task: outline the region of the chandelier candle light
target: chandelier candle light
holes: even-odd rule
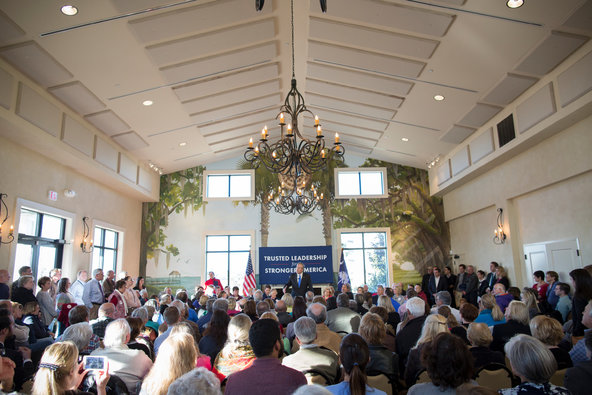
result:
[[[306,187],[312,179],[313,173],[327,168],[327,164],[332,160],[343,163],[344,149],[336,132],[333,147],[327,147],[324,138],[319,118],[307,109],[302,95],[297,88],[294,67],[294,13],[292,0],[291,5],[292,51],[292,71],[291,88],[287,95],[278,115],[280,130],[280,138],[276,142],[270,143],[267,125],[262,129],[260,141],[255,146],[252,137],[244,154],[244,158],[249,162],[253,168],[258,168],[261,164],[272,173],[277,173],[281,183],[275,197],[273,190],[268,196],[269,204],[274,207],[276,211],[284,214],[295,213],[303,214],[313,211],[324,197],[322,193],[318,193],[314,186]],[[314,118],[314,127],[316,138],[310,139],[303,136],[299,128],[299,116],[307,113]],[[290,123],[286,123],[286,117],[289,117]]]

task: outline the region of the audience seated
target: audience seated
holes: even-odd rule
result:
[[[425,303],[421,298],[413,297],[406,302],[407,310],[407,319],[401,323],[402,328],[397,332],[396,339],[396,350],[399,357],[399,368],[400,376],[403,376],[404,370],[406,365],[409,352],[416,344],[420,336],[423,325],[426,319],[425,312]]]
[[[451,307],[452,299],[451,294],[447,291],[440,291],[435,294],[435,306],[431,309],[431,313],[436,313],[437,309],[441,306],[449,306],[450,310],[456,319],[460,324],[461,318],[459,310],[455,308]]]
[[[509,340],[505,347],[505,351],[511,365],[512,372],[521,379],[521,384],[513,388],[503,389],[499,391],[502,395],[527,394],[562,395],[568,395],[569,391],[565,388],[553,385],[549,381],[557,369],[557,365],[554,357],[547,347],[538,340],[533,337],[522,334],[518,334]],[[512,304],[508,307],[511,309]]]
[[[47,326],[51,325],[53,320],[57,317],[57,313],[55,307],[55,301],[50,293],[51,288],[53,283],[50,277],[45,276],[38,279],[38,285],[41,290],[37,293],[36,297],[39,303],[41,314],[41,320],[43,324]]]
[[[230,321],[228,326],[226,343],[215,359],[213,366],[224,378],[235,372],[240,371],[250,366],[255,359],[255,355],[249,342],[249,332],[252,322],[248,316],[242,313],[234,316]]]
[[[186,373],[174,381],[170,386],[166,395],[184,395],[193,393],[203,395],[221,395],[222,393],[220,389],[220,382],[212,372],[210,372],[204,368],[196,368]]]
[[[370,310],[370,312],[378,315],[382,320],[385,327],[385,331],[386,335],[383,339],[382,345],[383,345],[392,352],[395,352],[396,346],[395,329],[385,321],[389,318],[385,308],[377,306],[373,306]]]
[[[108,324],[114,320],[115,306],[111,303],[105,303],[100,306],[98,313],[98,318],[89,322],[91,326],[94,334],[100,338],[104,338],[106,328]]]
[[[199,342],[199,348],[200,352],[210,357],[211,365],[214,366],[214,362],[217,355],[223,347],[227,338],[228,324],[230,319],[226,311],[220,310],[214,310],[212,317],[207,327],[203,333],[203,336]]]
[[[359,333],[368,344],[370,355],[370,360],[366,368],[366,374],[371,376],[383,374],[394,380],[398,380],[398,360],[397,355],[384,346],[383,342],[386,336],[386,329],[384,324],[379,315],[372,313],[368,313],[363,316],[360,324]]]
[[[578,365],[580,363],[588,360],[586,352],[585,341],[584,339],[580,339],[573,347],[570,352],[570,356],[574,365]],[[587,328],[586,332],[592,332],[592,298],[586,306],[582,314],[582,325]]]
[[[561,324],[556,320],[546,316],[540,315],[531,319],[529,326],[533,337],[537,338],[539,340],[551,351],[557,362],[558,370],[574,367],[568,351],[562,348],[558,347],[563,338],[563,332]]]
[[[327,318],[326,323],[330,330],[338,333],[342,332],[347,333],[357,332],[360,324],[360,317],[358,313],[353,311],[349,308],[349,301],[350,299],[348,295],[343,293],[338,295],[337,300],[338,308],[327,312]]]
[[[391,300],[388,296],[384,295],[379,296],[377,306],[385,308],[388,314],[387,323],[395,329],[401,320],[399,315],[395,309]]]
[[[167,394],[168,389],[171,384],[180,377],[194,369],[196,364],[197,352],[194,339],[191,335],[184,333],[178,333],[167,337],[167,338],[162,344],[162,349],[158,354],[152,367],[144,379],[141,388],[140,395],[163,395]]]
[[[570,286],[565,283],[557,283],[554,289],[555,294],[558,298],[557,302],[555,306],[555,310],[561,314],[563,322],[564,324],[567,320],[568,316],[571,311],[572,306],[572,302],[569,296],[570,290]]]
[[[530,319],[542,313],[539,307],[537,297],[540,295],[532,288],[526,287],[522,289],[522,294],[521,298],[522,302],[524,302],[528,309]]]
[[[461,325],[467,328],[469,324],[473,322],[478,316],[479,312],[478,308],[473,305],[468,303],[463,303],[459,308],[459,312],[461,316]]]
[[[499,351],[492,351],[489,347],[493,339],[490,329],[483,323],[470,323],[467,333],[467,336],[471,346],[469,350],[473,358],[473,362],[475,373],[476,373],[483,367],[491,363],[496,363],[505,364],[505,359],[503,353]]]
[[[341,341],[341,336],[330,330],[326,324],[327,311],[325,306],[319,303],[313,303],[306,309],[306,315],[314,320],[316,324],[316,329],[317,337],[314,343],[320,347],[324,347],[338,354],[339,352]],[[293,342],[292,353],[296,352],[299,348],[298,342]]]
[[[574,367],[567,370],[565,375],[564,382],[565,387],[574,395],[586,395],[590,393],[590,383],[592,383],[592,331],[588,331],[585,335],[584,342],[586,349],[586,354],[587,360],[581,362]]]
[[[136,394],[137,385],[148,373],[152,366],[152,362],[148,356],[142,351],[128,348],[127,344],[130,340],[131,330],[130,326],[125,319],[117,319],[108,325],[105,332],[104,344],[105,348],[96,350],[91,353],[92,356],[103,356],[107,358],[109,363],[109,374],[115,375],[124,381],[131,395]]]
[[[46,349],[43,355],[37,371],[31,393],[34,395],[44,395],[79,394],[88,394],[77,390],[84,377],[80,372],[80,366],[78,362],[78,348],[72,343],[67,341],[53,344]],[[106,395],[106,386],[111,374],[106,371],[100,371],[96,379],[98,395]]]
[[[480,323],[478,322],[484,323],[488,326],[493,326],[506,323],[503,313],[500,308],[497,304],[494,296],[490,294],[484,294],[479,303],[480,308],[480,312],[478,316],[474,321],[475,322]]]
[[[519,301],[511,301],[506,311],[505,315],[507,323],[495,325],[492,332],[493,340],[490,346],[491,349],[495,351],[504,351],[505,344],[516,334],[523,334],[530,335],[529,320],[528,310],[525,304]]]
[[[412,386],[407,393],[409,395],[430,395],[455,394],[463,386],[470,382],[473,375],[473,367],[471,355],[467,347],[461,339],[449,333],[440,333],[429,343],[424,346],[421,355],[421,362],[425,367],[432,382],[424,383],[419,383]]]
[[[59,342],[69,341],[73,343],[77,346],[79,354],[84,355],[88,355],[91,353],[88,350],[91,337],[93,335],[92,330],[89,324],[85,322],[81,322],[76,324],[70,325],[58,339],[55,339]]]
[[[225,394],[231,395],[252,394],[257,388],[274,395],[291,394],[300,386],[308,383],[305,376],[300,372],[281,365],[279,358],[280,352],[283,347],[281,341],[279,328],[275,320],[261,319],[253,323],[249,331],[249,340],[256,358],[250,367],[232,374],[228,378],[225,390]]]
[[[30,275],[26,275],[19,278],[18,282],[18,286],[13,292],[11,296],[11,301],[19,303],[24,306],[27,302],[37,302],[37,298],[34,296],[33,291],[35,285],[33,277]]]
[[[407,386],[410,386],[414,384],[417,374],[426,367],[422,364],[421,355],[423,348],[433,340],[438,333],[450,333],[446,322],[446,318],[438,314],[431,314],[426,318],[419,338],[413,348],[409,352],[404,376]]]
[[[296,320],[303,316],[306,316],[307,306],[303,298],[301,297],[295,297],[291,315],[293,321],[287,324],[285,333],[287,338],[292,342],[295,336],[293,324]]]
[[[89,318],[89,310],[83,305],[78,305],[71,309],[68,315],[68,318],[71,325],[79,323],[87,323],[90,329]],[[91,327],[91,334],[88,346],[84,349],[80,351],[83,354],[88,354],[101,346],[101,340],[98,336],[93,333]]]
[[[163,316],[167,327],[166,331],[158,336],[154,342],[154,351],[155,355],[158,355],[159,349],[162,343],[166,340],[170,333],[174,325],[180,321],[180,313],[177,307],[171,306],[165,309]]]
[[[452,312],[450,307],[445,305],[440,305],[442,306],[438,307],[436,313],[441,315],[446,318],[446,323],[448,328],[451,333],[457,336],[463,340],[468,346],[469,342],[467,336],[467,331],[465,327],[459,324]]]
[[[287,312],[287,307],[284,301],[279,300],[275,305],[275,309],[277,313],[277,316],[280,322],[285,329],[293,320],[292,316]]]
[[[301,348],[294,354],[284,357],[282,363],[283,365],[302,372],[313,368],[322,373],[332,382],[336,382],[340,375],[339,363],[337,354],[330,350],[318,346],[315,342],[317,335],[316,323],[311,317],[300,317],[294,324],[294,328],[296,336],[296,340]]]
[[[144,329],[144,325],[142,319],[134,317],[129,317],[126,319],[130,327],[130,339],[127,343],[127,348],[135,350],[139,350],[145,353],[148,358],[152,361],[154,360],[153,353],[150,342],[144,338],[140,336]]]
[[[15,390],[20,390],[23,383],[34,374],[35,368],[31,359],[31,350],[25,347],[15,347],[13,338],[14,336],[12,331],[14,323],[13,318],[10,311],[5,309],[0,309],[0,351],[2,352],[2,356],[10,359],[14,365],[14,376],[13,381]],[[2,365],[4,367],[4,361]]]

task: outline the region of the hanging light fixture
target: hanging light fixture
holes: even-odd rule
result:
[[[14,225],[11,225],[8,233],[8,237],[5,238],[9,241],[2,241],[2,227],[7,220],[8,216],[8,209],[6,204],[4,200],[8,195],[0,192],[0,216],[1,220],[0,221],[0,244],[11,244],[14,240]],[[4,215],[2,219],[2,208],[4,208]]]
[[[90,229],[87,223],[88,217],[83,217],[82,222],[83,220],[83,239],[80,245],[81,249],[83,253],[88,253],[92,252],[93,248],[93,243],[92,239],[89,239],[90,235]]]
[[[504,244],[507,237],[503,230],[503,209],[498,207],[497,212],[498,210],[497,225],[497,229],[494,230],[495,235],[493,239],[494,244],[498,244],[499,245]]]
[[[312,212],[324,197],[314,187],[311,183],[313,173],[326,169],[329,162],[333,160],[343,164],[344,149],[336,132],[332,147],[326,146],[319,118],[307,109],[302,94],[298,91],[295,75],[294,44],[294,4],[291,0],[292,65],[291,88],[287,95],[278,115],[280,130],[280,137],[278,141],[272,143],[266,126],[262,129],[260,141],[255,146],[252,137],[244,154],[245,160],[249,162],[254,169],[262,165],[272,173],[277,173],[281,184],[277,191],[270,192],[268,205],[276,211],[285,214],[297,213],[302,214]],[[317,137],[311,140],[303,136],[300,130],[298,117],[305,114],[310,114],[314,119],[314,131]],[[290,121],[286,124],[286,117]]]

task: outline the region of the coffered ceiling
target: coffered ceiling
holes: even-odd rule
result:
[[[256,138],[262,127],[267,124],[272,138],[279,133],[275,116],[290,86],[292,71],[290,16],[290,0],[267,0],[261,12],[255,12],[255,0],[101,0],[41,1],[33,0],[1,0],[0,5],[0,56],[32,79],[142,161],[154,163],[167,172],[242,155],[250,136]],[[328,12],[322,14],[318,0],[294,0],[295,75],[308,107],[320,117],[325,136],[339,132],[347,152],[423,168],[435,156],[446,154],[590,39],[592,32],[592,0],[526,0],[523,7],[513,10],[505,6],[505,0],[328,0]],[[79,12],[72,17],[60,13],[61,6],[67,3],[77,6]],[[304,119],[305,134],[313,136],[312,119]],[[434,95],[443,95],[445,100],[435,101]],[[142,104],[147,100],[154,102],[150,107]]]

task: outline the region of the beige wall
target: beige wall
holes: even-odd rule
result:
[[[555,135],[460,187],[444,195],[445,216],[450,225],[452,250],[462,258],[456,263],[475,264],[478,268],[487,269],[489,260],[500,261],[507,269],[514,285],[523,286],[531,284],[531,274],[526,271],[523,254],[523,244],[575,238],[579,240],[583,265],[592,264],[592,206],[590,202],[592,193],[592,115],[578,123]],[[509,234],[505,245],[494,245],[492,239],[496,221],[496,208],[504,208],[504,230]]]
[[[77,270],[90,267],[91,254],[83,254],[79,246],[82,235],[82,217],[86,216],[95,221],[100,221],[124,230],[124,240],[122,262],[123,269],[137,275],[139,264],[140,228],[141,220],[141,202],[109,188],[59,163],[59,158],[49,159],[0,136],[0,168],[2,172],[0,179],[0,192],[8,195],[6,202],[10,215],[3,228],[7,228],[15,222],[14,217],[18,198],[73,213],[76,217],[73,224],[72,234],[68,241],[73,240],[71,244],[65,246],[63,266],[65,275],[72,276]],[[12,274],[16,241],[11,244],[0,246],[0,267],[9,269]],[[53,190],[59,192],[59,199],[54,202],[48,199],[48,190]],[[74,198],[66,198],[63,193],[64,189],[71,189],[77,192]]]

